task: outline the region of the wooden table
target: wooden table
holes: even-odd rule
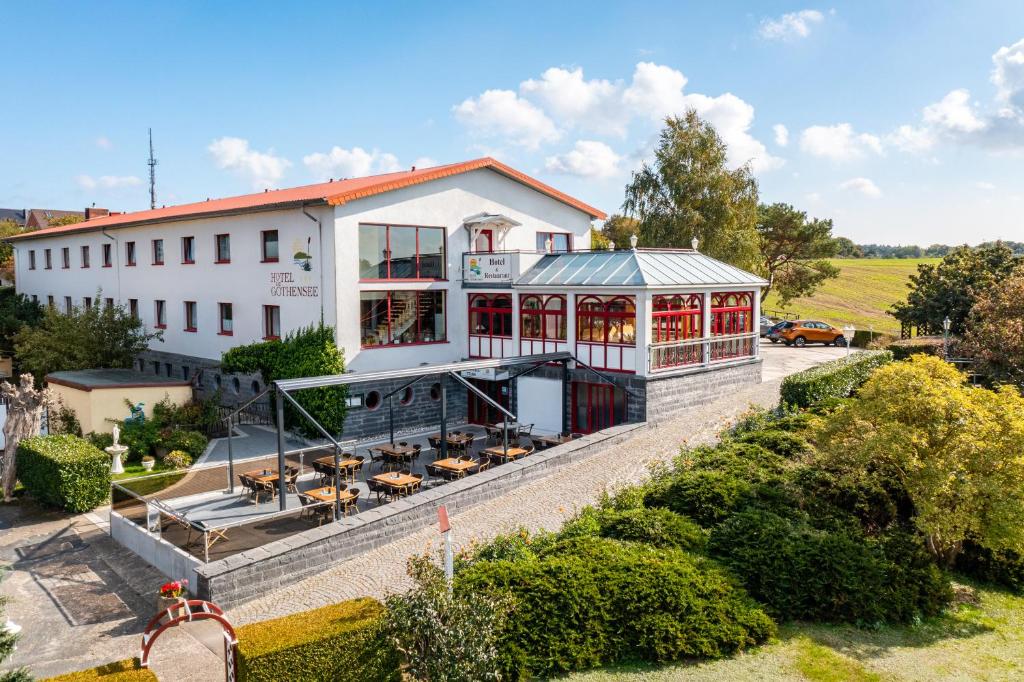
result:
[[[325,502],[334,503],[336,499],[335,496],[335,491],[332,486],[328,486],[305,491],[304,495],[315,499],[320,502]],[[354,496],[348,489],[340,492],[340,501],[344,503],[345,501],[354,497]]]
[[[456,458],[447,458],[439,460],[433,462],[433,465],[453,472],[464,473],[478,466],[478,462],[460,460]]]
[[[481,453],[501,459],[506,457],[511,461],[529,454],[529,451],[518,447],[509,447],[506,453],[501,446],[494,446],[496,447],[486,448]]]
[[[355,482],[354,468],[361,463],[361,460],[350,458],[345,458],[339,460],[339,467],[342,471],[344,476],[348,478],[351,473],[352,482]],[[334,460],[333,456],[325,456],[314,461],[329,469],[334,467]]]
[[[276,482],[279,478],[277,470],[261,469],[262,470],[257,470],[246,472],[243,475],[253,479],[254,480],[261,483],[269,483]]]
[[[454,434],[451,432],[447,432],[447,440],[450,442],[466,441],[475,439],[475,434],[467,433]],[[428,438],[440,440],[442,434],[438,433],[433,433]]]
[[[397,457],[401,457],[409,455],[415,452],[415,448],[412,446],[402,446],[392,443],[392,444],[376,446],[372,448],[370,448],[378,451],[387,456]]]
[[[373,480],[390,487],[395,487],[399,488],[411,485],[420,481],[421,479],[409,475],[389,473],[374,475]]]
[[[540,434],[536,435],[531,435],[530,438],[534,442],[542,444],[547,447],[550,447],[566,443],[572,440],[570,436],[554,435],[547,435]]]

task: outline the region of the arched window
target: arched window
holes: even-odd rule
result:
[[[544,296],[532,294],[521,297],[520,301],[521,317],[520,335],[523,339],[546,340],[566,340],[566,297],[562,295],[552,295]]]
[[[577,333],[577,351],[581,360],[596,368],[617,371],[634,371],[633,351],[626,352],[631,347],[635,347],[636,335],[636,315],[634,299],[629,296],[597,296],[589,295],[578,298],[576,315]]]
[[[752,292],[723,292],[712,294],[711,327],[711,336],[748,333],[753,331],[752,307]]]
[[[503,357],[503,339],[512,339],[512,320],[513,310],[511,294],[472,294],[469,299],[469,331],[471,339],[470,357]]]
[[[679,341],[701,337],[703,318],[703,294],[678,294],[674,295],[657,295],[652,298],[652,326],[651,343]]]

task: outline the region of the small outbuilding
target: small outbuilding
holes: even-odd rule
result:
[[[192,399],[192,387],[190,381],[146,374],[132,369],[92,369],[56,372],[46,375],[46,381],[56,398],[66,407],[74,411],[84,433],[96,432],[101,433],[110,432],[116,420],[123,420],[130,412],[125,400],[134,405],[142,403],[146,416],[151,418],[154,405],[166,398],[176,404],[185,404]]]

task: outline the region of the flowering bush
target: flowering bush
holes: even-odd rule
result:
[[[179,450],[174,450],[166,455],[164,459],[164,463],[175,468],[188,468],[192,463],[192,457],[186,452]]]
[[[188,582],[187,578],[182,580],[169,582],[161,586],[160,591],[160,596],[166,598],[181,598],[184,594],[188,586]]]

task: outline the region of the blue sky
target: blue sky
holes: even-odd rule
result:
[[[695,107],[715,123],[730,146],[733,163],[752,162],[765,201],[784,201],[836,222],[836,232],[862,242],[931,244],[1024,237],[1024,2],[650,3],[548,2],[540,3],[258,3],[5,3],[5,24],[24,37],[9,43],[0,70],[5,102],[0,114],[0,207],[78,208],[94,203],[119,211],[148,207],[146,129],[153,127],[158,159],[158,203],[168,204],[379,171],[493,155],[611,213],[618,210],[631,171],[650,154],[662,116]]]

